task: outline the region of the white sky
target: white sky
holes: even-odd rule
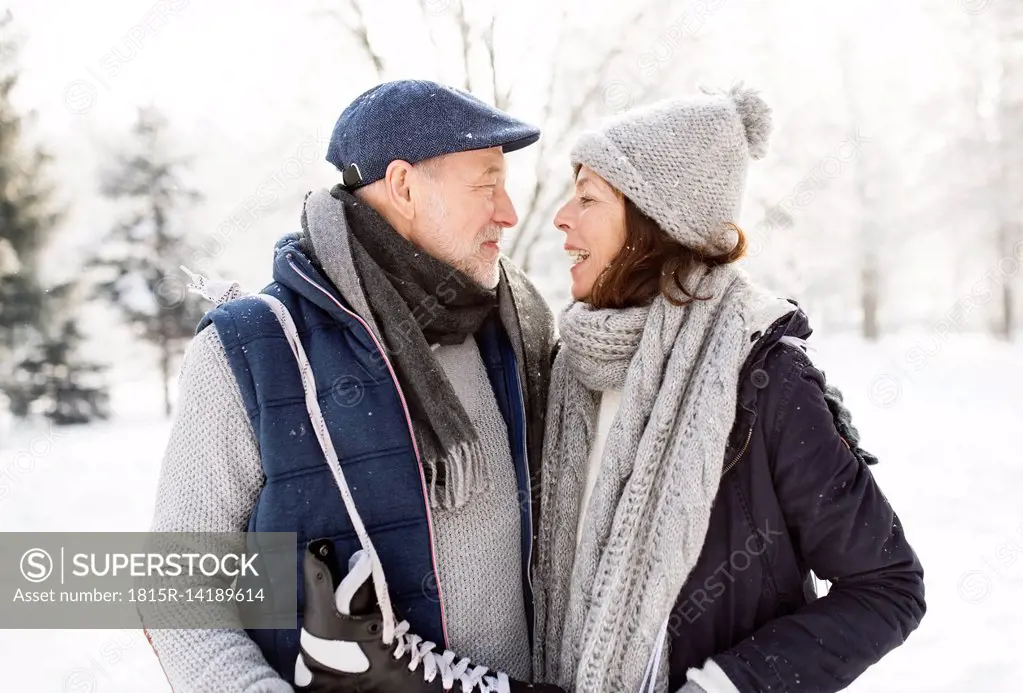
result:
[[[292,4],[265,0],[201,2],[197,0],[113,0],[90,3],[55,0],[19,0],[13,3],[16,18],[28,35],[22,62],[34,77],[26,82],[26,92],[55,119],[62,108],[63,86],[81,78],[94,84],[97,91],[95,112],[119,122],[131,121],[133,104],[153,101],[181,120],[233,120],[271,105],[310,68],[316,57],[316,41],[308,41],[311,25],[301,13],[286,9]],[[113,78],[101,65],[101,58],[115,50],[123,57],[134,55]],[[72,113],[65,113],[65,122],[74,128]]]
[[[238,145],[258,149],[277,137],[279,147],[289,144],[282,135],[295,126],[312,133],[320,126],[328,128],[348,100],[370,84],[363,70],[348,78],[340,47],[344,34],[328,19],[314,20],[304,0],[101,0],[86,3],[75,0],[12,0],[16,24],[28,37],[21,57],[25,71],[20,98],[40,111],[40,125],[44,132],[73,134],[115,132],[132,122],[135,104],[155,103],[168,113],[179,132],[204,144],[204,139],[228,136]],[[735,36],[703,41],[701,47],[714,54],[715,73],[735,78],[766,71],[775,74],[780,66],[793,85],[812,90],[831,68],[835,25],[855,23],[862,27],[863,62],[869,68],[889,67],[877,74],[879,79],[927,68],[913,62],[928,58],[917,2],[883,3],[879,0],[851,3],[824,3],[811,0],[781,0],[773,4],[772,24],[761,29],[784,38],[786,49],[775,65],[766,65],[753,51],[744,50],[747,37]],[[750,10],[749,0],[708,0],[702,4],[719,8],[705,20],[710,33],[716,18],[727,20]],[[593,22],[616,15],[618,3],[604,0],[587,4]],[[131,57],[112,78],[101,61],[113,52]],[[421,29],[395,17],[394,34]],[[141,33],[146,17],[158,17],[163,6],[166,19]],[[522,27],[524,43],[543,30],[534,23]],[[412,55],[404,66],[411,72],[430,68]],[[96,104],[84,115],[70,111],[87,103],[90,88]],[[442,9],[448,0],[430,0],[430,5]],[[389,3],[384,0],[374,5],[384,13]],[[650,36],[651,49],[664,37]],[[679,3],[684,11],[701,3]],[[131,45],[134,36],[142,48]]]

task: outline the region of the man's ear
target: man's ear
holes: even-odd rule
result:
[[[407,220],[413,220],[415,213],[411,190],[412,178],[415,174],[411,164],[402,160],[393,160],[388,166],[383,180],[385,184],[385,194],[390,206],[398,215]]]

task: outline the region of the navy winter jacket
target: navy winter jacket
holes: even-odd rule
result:
[[[898,645],[916,628],[925,613],[923,571],[897,517],[866,465],[874,459],[862,451],[826,401],[824,377],[792,338],[805,339],[811,333],[804,313],[798,310],[777,322],[759,341],[741,373],[737,414],[702,554],[681,593],[669,622],[671,691],[684,685],[689,667],[701,668],[709,657],[721,667],[741,693],[826,693],[843,689],[872,664]],[[811,572],[832,584],[827,595],[817,599]]]

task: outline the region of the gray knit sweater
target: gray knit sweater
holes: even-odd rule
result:
[[[485,666],[506,671],[515,678],[530,679],[531,663],[521,578],[521,536],[517,490],[506,429],[473,338],[461,345],[440,348],[434,351],[493,460],[492,488],[456,513],[434,512],[437,560],[451,647],[455,652]],[[152,531],[244,531],[264,480],[256,440],[216,329],[207,327],[189,345],[180,374],[178,412],[170,436],[159,479]],[[174,693],[291,693],[293,688],[268,666],[260,651],[243,630],[162,630],[148,632]]]

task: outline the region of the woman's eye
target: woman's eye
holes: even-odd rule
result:
[[[586,204],[590,203],[594,201],[593,198],[583,196],[579,198],[579,199],[582,204]]]

